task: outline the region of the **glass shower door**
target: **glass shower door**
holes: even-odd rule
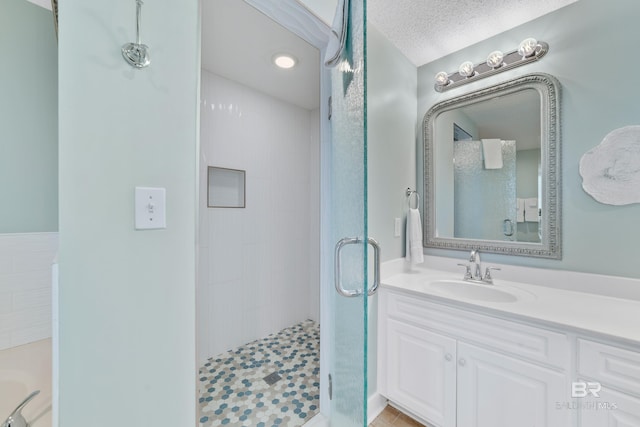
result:
[[[366,117],[365,18],[365,1],[351,1],[349,15],[346,45],[342,60],[331,72],[332,91],[331,202],[331,231],[332,241],[335,245],[334,270],[335,291],[331,292],[331,373],[331,427],[366,427],[367,375],[367,298],[370,286],[367,273],[369,240],[367,233]]]
[[[501,149],[503,165],[500,169],[485,169],[483,160],[482,142],[478,140],[462,140],[454,142],[454,237],[470,239],[495,240],[516,240],[516,141],[510,140],[501,140]]]

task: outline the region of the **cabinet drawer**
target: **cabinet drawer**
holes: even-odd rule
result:
[[[640,394],[640,353],[631,351],[592,341],[583,339],[578,339],[578,370],[580,374],[594,379],[602,383],[631,393]]]
[[[385,300],[387,315],[392,318],[410,322],[417,325],[455,336],[456,338],[517,355],[536,361],[565,369],[569,367],[570,344],[568,338],[565,334],[529,326],[518,323],[435,304],[413,296],[406,296],[386,290],[380,294]]]

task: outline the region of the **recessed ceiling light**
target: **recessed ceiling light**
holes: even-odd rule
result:
[[[284,54],[280,53],[273,56],[272,59],[274,64],[280,68],[287,69],[293,68],[297,63],[297,58],[289,54]]]

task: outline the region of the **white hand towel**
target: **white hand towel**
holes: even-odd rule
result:
[[[525,201],[525,222],[539,222],[539,213],[538,198],[526,198]]]
[[[325,65],[328,67],[335,67],[340,61],[345,47],[349,12],[349,6],[350,0],[338,0],[336,11],[325,54]]]
[[[484,165],[485,169],[501,169],[503,166],[502,147],[502,143],[500,139],[481,139],[482,145],[484,161]]]
[[[422,239],[422,227],[419,209],[410,209],[407,215],[406,234],[406,260],[413,264],[423,263],[424,259]]]
[[[516,219],[518,223],[522,223],[525,222],[525,199],[519,198],[517,198],[516,201],[517,204],[516,209]]]

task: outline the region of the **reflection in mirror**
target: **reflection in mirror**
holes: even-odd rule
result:
[[[0,182],[0,198],[2,205],[0,212],[0,234],[16,233],[53,232],[58,231],[58,137],[57,106],[58,100],[57,49],[52,12],[25,0],[3,0],[0,4],[0,50],[6,60],[0,68]]]
[[[486,251],[560,258],[558,218],[557,167],[558,154],[555,126],[557,119],[557,83],[552,76],[534,74],[437,104],[425,115],[425,210],[427,217],[425,232],[425,246],[458,249],[480,248]]]
[[[454,233],[439,230],[444,237],[540,242],[538,201],[539,195],[540,137],[539,96],[534,89],[525,89],[507,96],[496,98],[443,113],[438,118],[439,123],[453,122],[453,140],[440,139],[435,147],[449,143],[453,145],[453,161],[450,165],[437,163],[434,167],[453,168],[454,191],[453,196]],[[491,155],[491,147],[495,152],[494,165],[489,164],[483,154]],[[525,218],[525,198],[532,202]],[[491,192],[483,192],[483,188],[493,188]],[[500,145],[490,145],[494,140]]]
[[[3,59],[0,73],[0,423],[32,392],[39,390],[37,397],[28,403],[21,413],[31,426],[49,427],[53,425],[52,407],[54,388],[52,377],[52,328],[52,300],[51,265],[58,248],[58,114],[57,48],[51,11],[34,4],[34,0],[1,0],[0,5],[0,51]],[[4,425],[18,426],[19,418]]]

